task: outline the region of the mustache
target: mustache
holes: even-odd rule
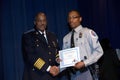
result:
[[[45,26],[45,24],[41,24],[40,26]]]

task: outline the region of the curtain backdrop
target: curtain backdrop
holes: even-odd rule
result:
[[[67,12],[73,9],[79,10],[83,18],[83,22],[82,23],[83,25],[93,29],[98,35],[100,40],[101,38],[107,37],[109,38],[114,48],[120,48],[120,39],[119,35],[120,27],[120,8],[119,10],[120,4],[119,6],[120,2],[119,0],[0,0],[0,80],[22,80],[23,66],[24,66],[22,57],[21,48],[21,37],[22,33],[32,28],[33,28],[33,23],[34,17],[36,13],[42,11],[46,13],[48,21],[48,25],[47,29],[55,33],[58,37],[60,47],[62,47],[62,39],[65,34],[68,33],[69,29],[67,25]]]

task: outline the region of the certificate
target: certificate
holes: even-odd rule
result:
[[[80,58],[79,47],[74,47],[76,48],[72,48],[61,50],[59,52],[59,56],[61,60],[60,63],[60,68],[68,67],[73,66],[79,61],[80,61]]]

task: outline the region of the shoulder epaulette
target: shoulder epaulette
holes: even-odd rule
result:
[[[31,29],[23,33],[26,34],[27,34],[27,33],[35,31],[35,29]]]

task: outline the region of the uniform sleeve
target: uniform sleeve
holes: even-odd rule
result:
[[[65,49],[66,47],[65,42],[65,38],[64,36],[63,41],[62,49]]]
[[[91,48],[91,52],[88,54],[90,54],[88,58],[85,60],[84,59],[85,66],[88,66],[98,61],[99,58],[103,55],[103,51],[101,46],[98,40],[98,36],[97,35],[93,30],[89,30],[87,35],[87,39],[89,44],[90,50]]]
[[[42,58],[38,57],[38,56],[35,52],[34,47],[35,49],[34,44],[32,41],[32,39],[30,35],[23,34],[22,39],[22,46],[23,56],[25,64],[29,65],[31,68],[36,68],[38,70],[42,71],[46,71],[49,66],[49,64],[45,62]]]

